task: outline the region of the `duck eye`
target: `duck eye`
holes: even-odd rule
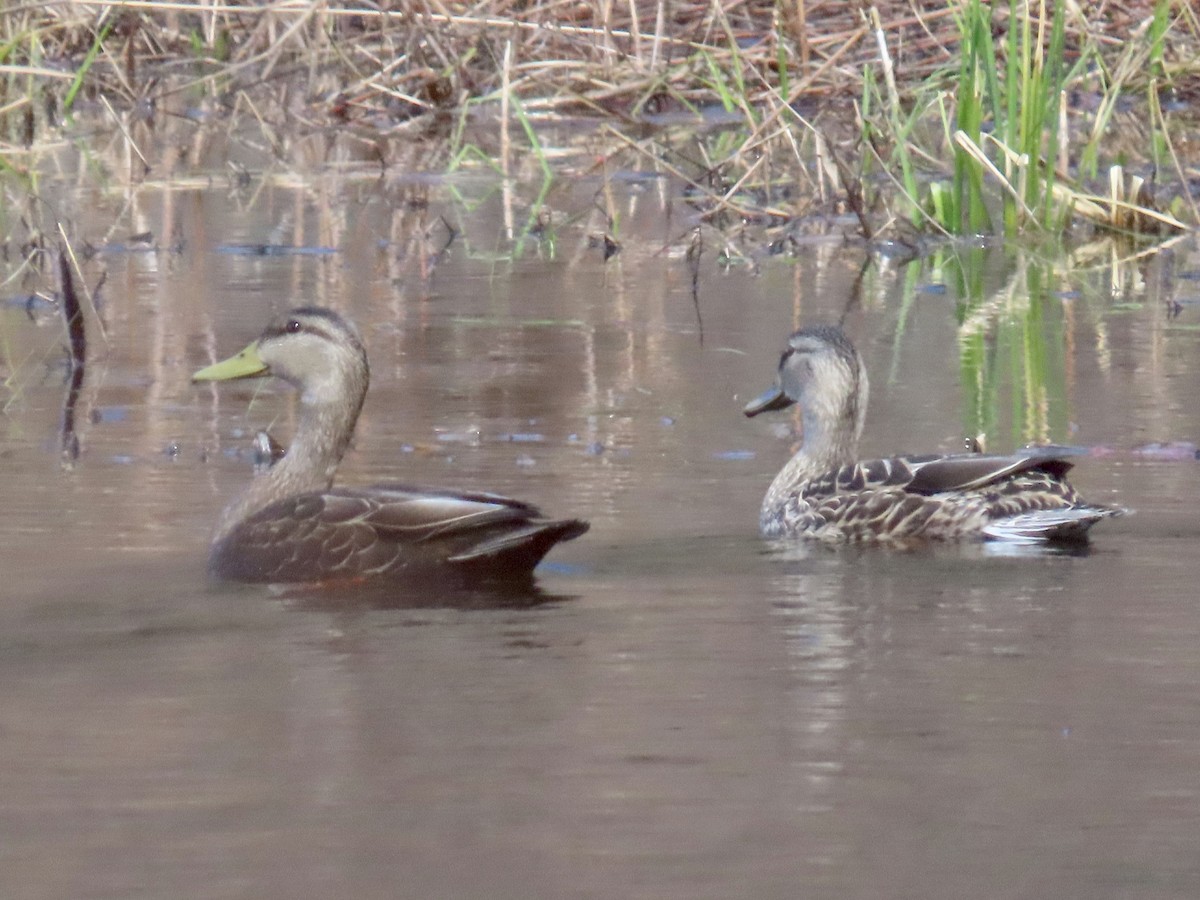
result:
[[[302,325],[300,321],[295,319],[289,319],[285,326],[285,331],[290,334],[298,333],[302,329]]]

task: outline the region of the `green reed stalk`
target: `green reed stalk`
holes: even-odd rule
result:
[[[954,148],[954,170],[950,187],[936,185],[931,194],[935,211],[946,228],[957,234],[989,232],[993,227],[985,200],[985,178],[997,178],[1008,183],[1001,189],[1003,232],[1011,238],[1030,225],[1043,229],[1061,228],[1068,210],[1054,201],[1055,169],[1060,141],[1060,98],[1070,76],[1064,61],[1066,21],[1062,3],[1049,10],[1046,0],[1009,0],[1003,65],[999,67],[993,33],[995,8],[981,0],[967,0],[955,18],[961,42],[953,123],[942,116],[947,139]],[[1092,51],[1085,50],[1077,67],[1085,64]],[[985,124],[992,122],[991,134],[985,134]]]
[[[78,93],[82,87],[93,64],[100,51],[104,41],[112,30],[114,22],[110,18],[95,36],[91,46],[88,51],[63,99],[62,108],[64,115],[69,114]]]
[[[963,36],[960,63],[956,124],[977,146],[981,144],[982,127],[985,116],[985,100],[994,110],[997,91],[994,61],[995,57],[989,14],[978,0],[972,0],[964,10],[958,26]],[[954,143],[955,164],[951,195],[952,207],[948,212],[950,218],[942,224],[955,234],[991,232],[992,224],[984,199],[982,165]]]
[[[1043,53],[1043,41],[1042,28],[1045,24],[1046,2],[1042,0],[1040,9],[1034,74],[1029,81],[1029,94],[1036,110],[1036,118],[1029,122],[1023,137],[1024,152],[1029,155],[1034,176],[1027,186],[1026,198],[1031,209],[1041,208],[1041,225],[1048,227],[1062,225],[1053,221],[1056,215],[1063,215],[1055,209],[1053,202],[1053,190],[1056,177],[1055,165],[1060,137],[1059,128],[1059,98],[1066,85],[1063,78],[1064,68],[1065,4],[1055,3],[1048,50]]]
[[[1170,26],[1171,0],[1158,0],[1155,6],[1152,19],[1147,38],[1149,49],[1149,64],[1151,83],[1155,81],[1162,81],[1166,75],[1164,61],[1165,38]]]
[[[1164,62],[1165,37],[1169,29],[1169,19],[1170,5],[1169,0],[1157,0],[1147,38],[1150,75],[1147,86],[1149,108],[1159,114],[1155,122],[1162,122],[1158,93],[1166,77]],[[1156,169],[1164,165],[1167,154],[1165,132],[1153,127],[1151,135],[1151,146],[1152,162]]]
[[[733,60],[726,66],[719,64],[713,54],[707,51],[699,51],[698,56],[709,74],[707,78],[701,77],[702,82],[716,94],[724,110],[730,114],[740,110],[747,115],[749,123],[754,124],[754,117],[746,100],[746,88],[742,75],[740,62],[735,53]]]
[[[1035,10],[1032,0],[1010,0],[1004,69],[998,74],[988,60],[994,59],[989,12],[985,12],[980,0],[972,0],[964,19],[975,58],[989,82],[987,90],[975,93],[989,101],[980,118],[990,113],[995,124],[994,137],[1018,158],[1014,161],[1001,151],[998,164],[1010,184],[1017,186],[1017,197],[1003,195],[1004,234],[1014,236],[1027,224],[1049,229],[1062,213],[1053,203],[1056,159],[1059,145],[1059,97],[1066,84],[1064,60],[1065,14],[1061,4],[1055,4],[1053,12],[1047,10],[1046,0],[1038,0]],[[1032,211],[1032,221],[1027,223],[1023,208]],[[974,126],[973,115],[966,115],[967,124]]]
[[[778,95],[781,99],[791,97],[791,87],[789,71],[789,61],[784,40],[778,40],[776,47],[775,69],[778,82]]]
[[[534,128],[525,111],[523,105],[514,93],[510,101],[515,115],[524,132],[541,170],[545,182],[552,182],[554,178],[554,173],[549,163],[546,153],[539,136]]]

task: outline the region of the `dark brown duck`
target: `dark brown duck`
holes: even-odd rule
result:
[[[246,582],[303,583],[452,576],[469,580],[506,581],[530,579],[534,567],[555,544],[586,533],[589,524],[577,519],[547,520],[534,505],[492,494],[386,485],[357,488],[333,487],[334,476],[355,429],[370,379],[366,352],[356,328],[328,308],[297,308],[273,321],[257,340],[237,355],[194,373],[194,381],[220,381],[260,375],[276,375],[298,388],[300,416],[293,441],[287,453],[224,510],[212,539],[209,568],[218,577]]]

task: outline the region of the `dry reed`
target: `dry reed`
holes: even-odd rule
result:
[[[653,157],[702,193],[709,218],[750,216],[773,222],[847,205],[873,233],[903,218],[870,182],[872,169],[895,173],[897,146],[911,141],[915,160],[936,168],[940,150],[917,143],[914,133],[897,133],[905,116],[953,98],[958,45],[957,3],[905,0],[632,0],[591,4],[556,0],[362,2],[351,8],[311,0],[179,2],[167,0],[62,0],[6,4],[0,12],[0,173],[22,174],[22,156],[61,139],[64,120],[115,133],[129,144],[130,177],[169,176],[178,142],[162,140],[164,117],[242,134],[251,123],[262,146],[284,162],[328,161],[335,145],[342,161],[381,165],[411,164],[414,141],[429,147],[420,164],[448,166],[465,143],[477,142],[480,157],[499,159],[504,174],[513,174],[514,116],[520,116],[541,165],[547,164],[546,132],[581,117],[607,125],[588,134],[587,153],[610,167]],[[1095,0],[1067,18],[1065,52],[1071,57],[1087,51],[1118,69],[1127,40],[1153,12],[1154,0]],[[1180,0],[1160,70],[1119,71],[1120,91],[1141,91],[1154,76],[1184,104],[1200,102],[1200,26],[1187,0]],[[687,147],[663,136],[665,127],[711,128],[715,122],[737,123],[739,139]],[[470,126],[501,118],[500,142]],[[877,78],[887,86],[875,96],[888,111],[865,109]],[[1116,135],[1110,157],[1131,158]],[[1007,28],[1007,10],[998,10],[994,27]],[[1179,164],[1180,184],[1196,169]],[[909,196],[909,207],[920,210],[923,200]],[[1146,147],[1135,129],[1132,145]],[[900,194],[914,190],[906,177]]]

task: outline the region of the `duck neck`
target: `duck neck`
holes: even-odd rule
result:
[[[255,477],[244,493],[222,512],[213,542],[225,537],[238,523],[278,500],[305,492],[326,490],[331,487],[338,466],[349,444],[362,403],[365,388],[353,402],[318,402],[305,395],[300,397],[300,418],[291,444],[283,458],[266,471]]]
[[[832,418],[810,404],[804,404],[802,418],[803,442],[800,448],[774,478],[763,501],[760,519],[765,529],[770,522],[781,521],[783,509],[791,498],[801,491],[806,483],[835,468],[855,461],[861,424],[857,409],[848,407]]]

